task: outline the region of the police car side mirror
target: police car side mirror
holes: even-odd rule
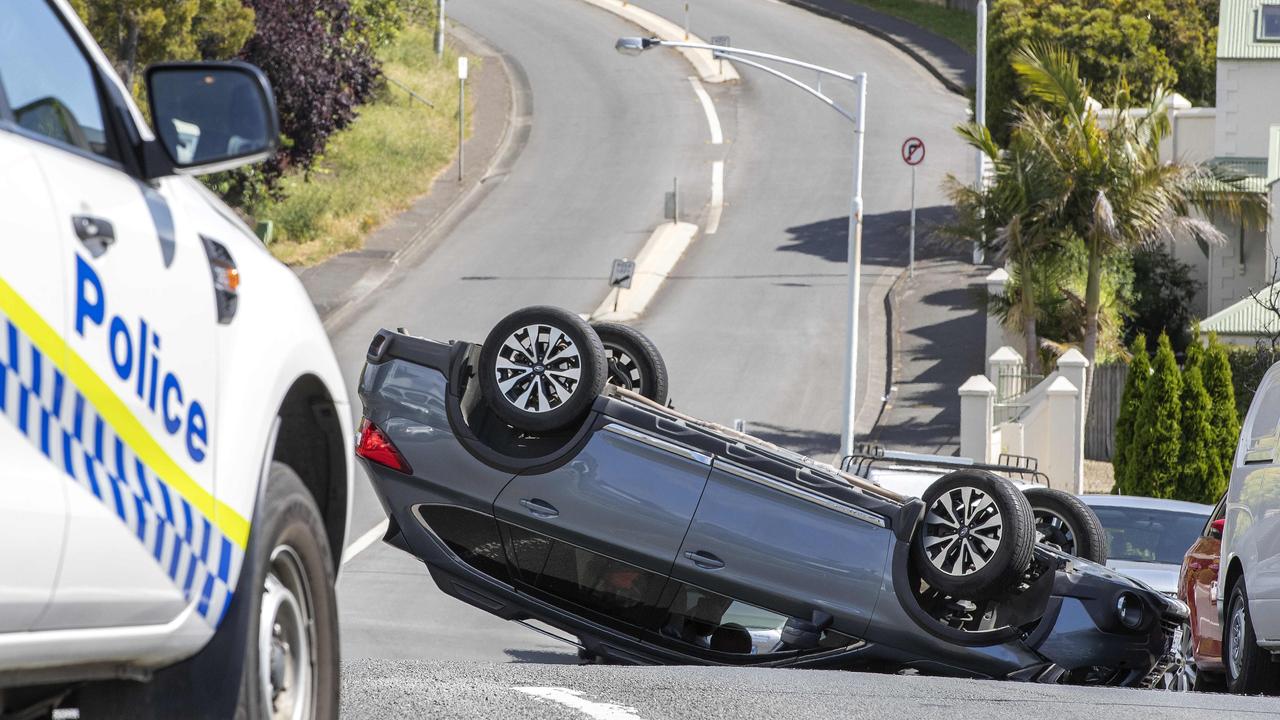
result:
[[[152,178],[172,174],[196,175],[228,170],[269,158],[278,148],[279,119],[269,81],[258,68],[244,62],[193,62],[155,64],[146,70],[146,84],[152,118],[161,152],[149,147],[146,155],[147,175]]]

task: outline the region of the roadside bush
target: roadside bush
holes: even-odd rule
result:
[[[1161,334],[1152,365],[1152,373],[1144,392],[1135,427],[1133,445],[1128,451],[1132,477],[1127,492],[1138,495],[1166,498],[1173,497],[1180,476],[1179,463],[1181,456],[1181,407],[1182,379],[1167,335]]]
[[[1218,436],[1211,427],[1212,401],[1204,386],[1200,368],[1194,365],[1184,370],[1182,378],[1182,394],[1181,421],[1182,429],[1178,481],[1171,496],[1177,499],[1213,504],[1216,500],[1215,490],[1221,483],[1222,469],[1219,453],[1215,443]]]
[[[1175,354],[1180,354],[1188,349],[1192,341],[1191,327],[1193,320],[1192,302],[1201,284],[1195,279],[1192,268],[1176,259],[1162,243],[1137,249],[1132,256],[1133,273],[1129,304],[1130,313],[1125,323],[1125,339],[1130,342],[1139,332],[1153,338],[1163,332],[1169,335]]]
[[[1201,363],[1205,388],[1211,400],[1210,425],[1214,435],[1213,446],[1217,455],[1219,472],[1204,490],[1205,502],[1214,503],[1226,491],[1233,465],[1241,424],[1233,382],[1233,373],[1226,347],[1219,342],[1215,334],[1210,334],[1207,347],[1204,351]]]
[[[1235,406],[1237,422],[1242,422],[1257,389],[1266,372],[1280,357],[1265,344],[1251,348],[1242,347],[1222,348],[1227,355],[1229,371]]]
[[[1131,357],[1123,391],[1115,429],[1113,463],[1115,484],[1113,493],[1123,495],[1130,494],[1134,483],[1129,460],[1129,453],[1133,444],[1135,425],[1150,373],[1150,362],[1146,347],[1146,336],[1139,332],[1128,347]]]
[[[1172,87],[1198,105],[1210,104],[1214,98],[1217,4],[1208,0],[995,0],[990,11],[988,81],[988,123],[999,141],[1006,141],[1013,104],[1025,100],[1009,62],[1012,54],[1029,42],[1049,42],[1067,49],[1079,60],[1081,72],[1103,102],[1118,92],[1141,98],[1148,97],[1157,86]]]

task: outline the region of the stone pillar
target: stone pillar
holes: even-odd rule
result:
[[[971,376],[958,390],[961,404],[960,433],[960,455],[981,463],[989,463],[993,461],[992,452],[993,408],[995,388],[988,378],[980,375]]]
[[[989,357],[998,349],[1006,344],[1004,328],[997,317],[988,313],[986,317],[986,333],[985,356]],[[1002,268],[998,268],[989,274],[986,279],[986,285],[988,298],[997,297],[1003,297],[1005,290],[1010,278],[1008,272]]]
[[[1072,432],[1077,426],[1077,400],[1082,394],[1070,380],[1059,374],[1046,389],[1047,434],[1043,445],[1047,450],[1040,459],[1040,467],[1049,477],[1051,487],[1078,494],[1082,487],[1082,465],[1079,461]]]
[[[987,358],[987,376],[997,388],[997,398],[1003,400],[1020,393],[1021,389],[1015,376],[1022,374],[1025,363],[1024,358],[1012,347],[1006,345],[999,348]]]
[[[1084,449],[1085,425],[1087,417],[1087,394],[1086,381],[1088,361],[1078,350],[1072,348],[1058,358],[1057,365],[1059,374],[1078,389],[1075,408],[1076,416],[1074,422],[1074,447],[1072,480],[1073,486],[1072,492],[1079,494],[1084,493]]]

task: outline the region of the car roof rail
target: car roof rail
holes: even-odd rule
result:
[[[903,467],[932,467],[958,469],[977,469],[1048,486],[1049,479],[1046,473],[1038,470],[1038,459],[1034,457],[1002,453],[996,463],[979,463],[969,458],[961,457],[887,450],[877,444],[860,444],[853,455],[843,457],[840,468],[844,471],[868,480],[872,465]]]

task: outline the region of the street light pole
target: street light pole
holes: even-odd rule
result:
[[[797,87],[826,104],[854,124],[853,186],[847,237],[848,249],[847,339],[844,379],[843,425],[841,437],[841,453],[846,456],[853,453],[855,442],[856,399],[858,362],[861,253],[863,222],[863,170],[867,73],[851,75],[825,67],[773,54],[725,46],[645,38],[630,37],[618,39],[614,49],[623,54],[636,55],[653,47],[685,48],[711,51],[713,58],[725,58],[762,71]],[[855,85],[856,107],[850,112],[821,91],[821,78],[824,74]],[[814,71],[819,75],[818,86],[814,87],[753,59],[764,60]]]
[[[435,52],[438,59],[442,58],[444,49],[445,29],[445,15],[446,11],[445,4],[446,0],[438,0],[437,5],[437,17],[436,30],[434,40]]]
[[[986,69],[987,53],[987,0],[978,0],[976,9],[977,23],[976,82],[975,111],[975,121],[980,126],[986,126],[986,87],[987,73]],[[976,174],[975,187],[980,194],[984,190],[985,180],[985,159],[981,150],[976,150]],[[980,264],[984,260],[981,242],[975,242],[973,246],[973,264]]]

